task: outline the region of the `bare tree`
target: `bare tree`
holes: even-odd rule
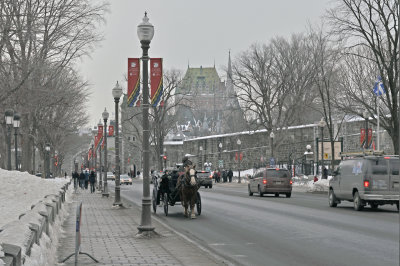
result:
[[[338,91],[337,92],[339,72],[342,66],[341,51],[341,44],[337,42],[332,41],[329,33],[324,33],[322,26],[320,29],[316,29],[310,28],[308,42],[309,48],[313,53],[312,60],[316,72],[314,78],[314,85],[318,93],[318,99],[319,103],[318,108],[326,124],[331,148],[331,168],[334,164],[335,154],[335,142],[337,139],[339,130],[337,130],[335,135],[335,125],[339,125],[340,127],[345,116],[345,112],[342,112],[342,109],[337,108],[337,103],[342,101],[337,101]],[[320,151],[322,156],[324,151]]]
[[[244,110],[249,120],[257,121],[257,127],[261,127],[270,131],[278,129],[282,130],[288,126],[296,124],[299,120],[304,107],[309,105],[313,102],[316,94],[312,91],[315,72],[314,65],[310,59],[312,56],[312,52],[307,46],[307,38],[302,35],[293,35],[289,41],[283,38],[274,38],[269,45],[252,45],[248,50],[237,57],[233,65],[233,81],[241,106]],[[280,139],[278,137],[275,145],[279,143]]]
[[[399,88],[396,83],[399,78],[399,32],[398,28],[399,18],[398,10],[399,6],[399,1],[363,0],[340,0],[335,8],[329,11],[329,18],[332,23],[332,32],[347,41],[347,49],[345,49],[347,68],[351,73],[343,73],[349,87],[343,87],[351,101],[359,107],[358,109],[347,107],[347,110],[357,115],[360,115],[360,110],[367,110],[375,120],[376,107],[373,105],[374,99],[372,88],[377,76],[381,76],[382,80],[387,92],[382,98],[383,106],[380,115],[382,126],[386,129],[392,140],[395,149],[395,153],[399,154],[399,118],[398,114],[399,104],[398,100]],[[357,69],[351,69],[355,66],[360,67]],[[366,68],[360,63],[366,64]],[[375,70],[371,74],[370,70]],[[355,61],[356,57],[360,59]]]

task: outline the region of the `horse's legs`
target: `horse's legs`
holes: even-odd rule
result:
[[[194,195],[193,194],[190,200],[191,215],[191,219],[195,219],[196,217],[195,212],[194,208],[195,210],[195,205],[197,200],[196,191]]]

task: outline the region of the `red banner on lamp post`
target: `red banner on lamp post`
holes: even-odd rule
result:
[[[140,62],[139,58],[128,58],[128,83],[127,94],[128,98],[127,103],[129,107],[131,107],[135,105],[139,99],[140,91]]]
[[[108,131],[109,132],[108,136],[114,136],[114,126],[112,125],[110,125]]]
[[[360,146],[363,147],[364,147],[365,137],[365,132],[366,134],[365,129],[366,128],[361,128],[360,131]]]
[[[99,125],[98,128],[98,134],[96,134],[100,137],[98,138],[101,139],[103,135],[104,128],[103,125]]]
[[[151,58],[150,61],[150,70],[151,80],[150,78],[151,86],[151,105],[154,107],[158,106],[161,101],[161,99],[163,91],[163,77],[162,62],[162,58]]]

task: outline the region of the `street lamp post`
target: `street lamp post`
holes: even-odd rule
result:
[[[273,131],[272,130],[270,134],[271,146],[271,158],[275,157],[274,156],[274,142],[273,144],[274,138],[275,136]]]
[[[104,113],[103,111],[102,116],[104,123],[104,146],[104,171],[105,169],[104,178],[104,187],[102,195],[108,197],[109,195],[108,191],[107,176],[108,169],[107,156],[107,122],[109,115],[105,107]]]
[[[201,145],[199,148],[200,152],[200,156],[199,165],[202,166],[203,164],[203,157],[202,159],[203,153],[203,148]]]
[[[7,143],[8,147],[8,158],[7,169],[10,170],[11,170],[12,166],[11,165],[11,128],[13,124],[14,112],[12,109],[9,109],[5,111],[5,118],[6,124],[8,128],[8,139]]]
[[[369,115],[368,111],[365,110],[363,113],[363,117],[365,118],[365,141],[364,148],[365,150],[369,148],[368,137],[369,133],[368,135],[368,123]]]
[[[99,166],[99,189],[101,192],[103,188],[102,179],[102,158],[101,145],[102,147],[101,142],[102,142],[100,138],[98,143],[99,155],[99,163],[100,161]],[[98,124],[98,129],[102,126],[101,122],[101,118]],[[99,133],[98,131],[98,135],[99,137]],[[102,136],[102,131],[101,134]]]
[[[154,35],[154,28],[147,17],[147,13],[146,11],[142,21],[137,28],[137,32],[143,52],[142,56],[143,68],[143,121],[142,125],[143,131],[143,140],[142,144],[143,156],[143,192],[142,203],[141,224],[138,226],[139,234],[146,233],[150,234],[155,230],[151,223],[151,211],[150,209],[151,205],[150,188],[149,165],[149,120],[148,116],[149,112],[149,99],[148,76],[148,59],[149,61],[148,51],[150,47],[150,43]]]
[[[222,143],[219,143],[218,147],[219,153],[218,165],[218,169],[220,170],[221,164],[221,159],[222,161],[221,157],[222,147],[223,147]]]
[[[119,103],[120,98],[122,95],[122,90],[121,86],[117,82],[116,86],[113,88],[112,93],[115,103],[115,154],[116,152],[115,161],[115,166],[116,164],[115,171],[115,200],[113,204],[115,206],[121,206],[123,205],[120,198],[120,158],[119,153],[120,155],[119,146],[119,117],[118,119]]]
[[[20,116],[17,112],[16,114],[15,112],[13,120],[13,124],[15,132],[15,164],[16,170],[19,170],[18,155],[18,145],[17,139],[18,133],[18,129],[20,125]]]
[[[44,144],[47,146],[45,146],[46,154],[46,169],[45,178],[50,178],[50,144],[48,143]]]
[[[321,118],[321,119],[318,124],[319,128],[320,126],[321,132],[321,170],[322,168],[323,166],[324,168],[324,136],[323,132],[325,125],[326,127],[326,123],[324,119],[325,118]]]
[[[237,140],[238,150],[238,183],[241,183],[240,169],[241,165],[240,167],[241,161],[241,149],[240,151],[241,145],[241,140],[239,139]]]

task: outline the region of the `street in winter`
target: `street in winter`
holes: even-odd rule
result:
[[[321,265],[399,266],[400,262],[400,220],[399,211],[400,189],[400,1],[396,0],[212,1],[177,1],[0,0],[0,131],[0,265],[13,266],[125,265]]]

